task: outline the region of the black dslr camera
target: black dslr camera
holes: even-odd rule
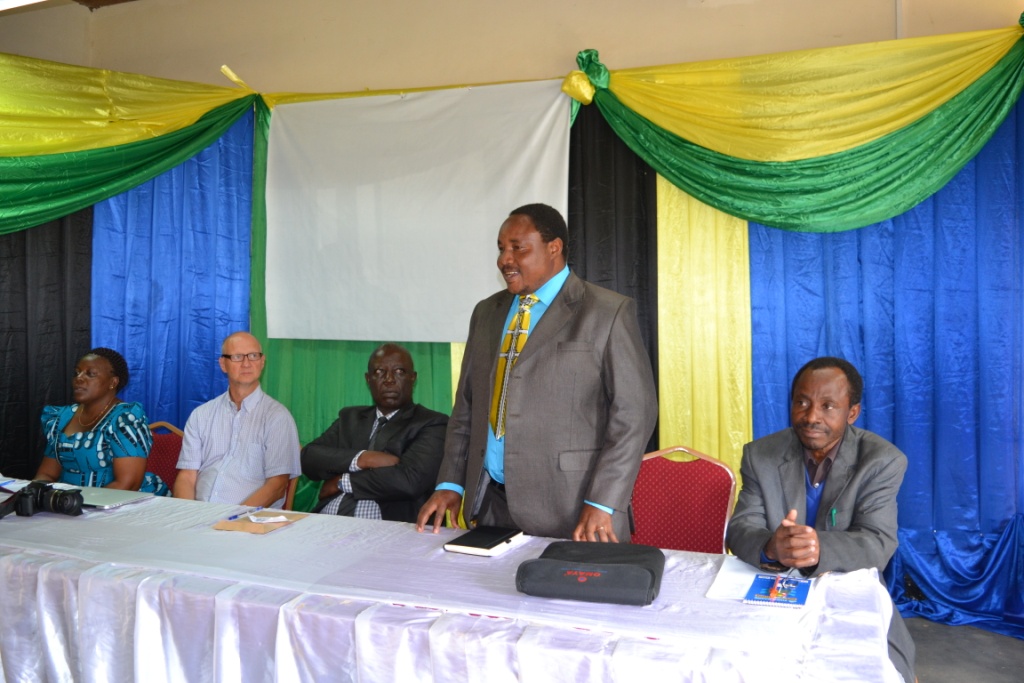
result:
[[[33,481],[16,493],[15,512],[17,516],[32,516],[39,512],[53,512],[73,516],[82,514],[83,497],[79,489],[57,489],[47,482]]]

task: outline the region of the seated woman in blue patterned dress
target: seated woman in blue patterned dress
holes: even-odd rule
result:
[[[127,363],[118,352],[107,348],[96,348],[84,355],[76,365],[72,384],[75,403],[68,406],[45,406],[41,417],[46,443],[43,460],[35,476],[36,480],[61,482],[77,486],[105,487],[129,490],[139,490],[167,496],[170,490],[159,477],[146,471],[147,458],[152,445],[152,437],[144,410],[138,402],[126,403],[117,398],[117,393],[128,385],[129,377]]]

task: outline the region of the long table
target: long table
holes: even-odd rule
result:
[[[245,508],[163,498],[73,517],[48,513],[0,519],[0,669],[7,681],[374,681],[478,680],[483,681],[900,681],[887,656],[885,635],[892,604],[873,570],[821,577],[804,610],[777,609],[706,597],[724,556],[668,551],[661,592],[652,605],[639,607],[534,598],[515,591],[515,570],[522,561],[538,556],[551,539],[533,538],[499,558],[482,558],[445,552],[441,546],[460,532],[417,533],[412,525],[314,514],[265,535],[215,530],[211,526]]]

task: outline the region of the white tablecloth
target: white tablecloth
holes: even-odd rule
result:
[[[433,680],[538,681],[898,681],[887,655],[885,637],[891,603],[873,571],[822,577],[804,610],[776,609],[705,597],[723,556],[669,551],[660,596],[648,607],[632,607],[535,598],[516,592],[513,578],[520,562],[538,556],[550,539],[532,539],[498,559],[445,553],[441,546],[459,531],[417,534],[411,525],[314,515],[265,535],[212,530],[211,526],[243,507],[156,498],[114,510],[71,517],[46,513],[0,519],[0,661],[6,681],[429,681]]]

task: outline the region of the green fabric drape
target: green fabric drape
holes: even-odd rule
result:
[[[677,187],[725,213],[779,228],[812,232],[836,232],[872,224],[905,212],[941,188],[983,147],[1014,105],[1024,86],[1024,43],[1018,42],[995,67],[943,106],[910,125],[873,142],[844,152],[810,159],[785,162],[755,162],[713,152],[667,132],[629,110],[609,90],[598,87],[593,99],[610,125],[632,150]]]
[[[963,166],[985,143],[1021,93],[1024,47],[1019,40],[990,70],[945,103],[909,125],[857,147],[822,156],[785,161],[755,161],[701,146],[648,120],[626,106],[614,95],[615,81],[593,51],[581,51],[579,60],[597,89],[593,99],[619,135],[641,157],[679,188],[728,214],[788,229],[825,232],[854,228],[900,214],[937,190]],[[243,96],[208,112],[191,125],[147,140],[88,150],[0,158],[0,233],[23,229],[51,220],[135,186],[182,162],[216,139],[250,105],[256,95]],[[153,107],[153,98],[192,112],[202,102],[215,102],[234,95],[234,90],[86,70],[97,83],[117,82],[124,92],[110,104],[111,111],[137,111],[131,106]],[[1013,34],[1003,31],[933,40],[935,50],[952,49],[960,55],[977,40],[981,61],[961,55],[972,77]],[[654,70],[629,89],[631,106],[654,112],[672,105],[663,98],[691,81],[661,83]],[[721,78],[734,99],[765,78],[782,78],[778,63],[767,74],[746,73],[762,61],[769,65],[783,57],[732,65],[703,85],[711,87]],[[37,80],[22,78],[22,93],[16,86],[10,111],[37,111]],[[857,64],[800,53],[798,59],[825,59],[841,74],[856,70]],[[10,56],[4,75],[17,75],[30,67]],[[50,65],[67,80],[84,69]],[[916,66],[935,76],[934,55]],[[872,92],[889,88],[888,81],[872,84]],[[8,128],[26,124],[16,117],[4,124]],[[891,71],[900,77],[898,62],[890,57]],[[621,73],[619,88],[626,89],[627,72]],[[844,50],[855,57],[866,50],[862,48]],[[78,94],[82,108],[91,91]],[[856,93],[846,93],[841,101],[857,100]],[[756,101],[741,109],[757,111]],[[718,117],[736,116],[725,110]]]
[[[369,356],[381,342],[396,341],[410,350],[418,376],[413,399],[429,408],[448,414],[453,402],[451,387],[451,345],[444,343],[405,343],[400,340],[356,341],[267,339],[265,270],[266,260],[266,196],[267,146],[269,137],[270,111],[260,98],[256,107],[253,177],[251,300],[251,331],[264,342],[263,347],[268,359],[262,377],[262,385],[269,394],[287,406],[296,420],[301,443],[306,444],[320,435],[333,421],[342,407],[372,403],[364,377]],[[299,482],[293,506],[297,510],[309,510],[316,504],[320,484],[303,478]]]
[[[661,128],[713,151],[754,161],[792,161],[840,153],[874,141],[916,121],[940,107],[992,69],[1024,36],[1024,27],[1017,25],[1001,29],[895,40],[690,63],[616,70],[605,74],[582,65],[589,77],[607,80],[609,88],[623,104]],[[567,93],[587,103],[592,97],[594,85],[574,91],[573,85],[583,85],[574,79],[567,84]]]
[[[211,110],[192,125],[159,137],[134,143],[78,152],[20,157],[0,157],[0,235],[26,229],[64,216],[139,185],[187,160],[211,144],[253,106],[255,95],[243,97]]]

